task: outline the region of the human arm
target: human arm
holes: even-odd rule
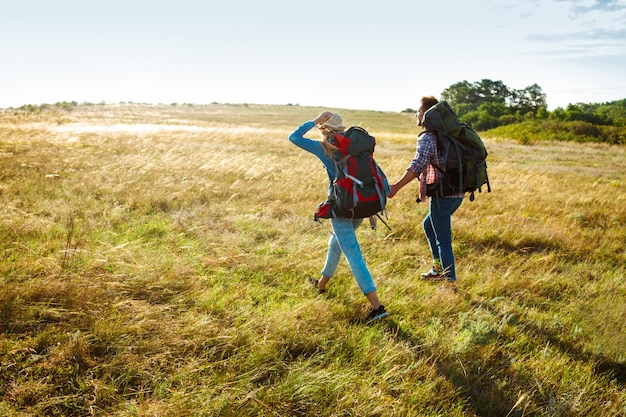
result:
[[[316,155],[318,155],[321,148],[319,141],[310,139],[304,137],[312,128],[325,122],[332,117],[333,113],[328,111],[320,113],[315,119],[306,122],[289,135],[289,139],[292,143],[301,148]]]
[[[304,137],[309,131],[315,127],[314,121],[307,121],[299,127],[293,132],[289,136],[289,141],[295,145],[307,151],[312,153],[317,154],[317,148],[321,148],[318,141]]]
[[[411,181],[419,176],[428,166],[432,156],[436,149],[436,138],[431,132],[427,132],[418,138],[416,153],[414,158],[403,175],[396,184],[391,185],[391,191],[389,197],[391,198],[402,188]]]
[[[393,198],[397,192],[411,181],[415,179],[416,175],[411,170],[407,169],[403,175],[398,181],[397,183],[391,185],[390,188],[390,192],[388,196],[389,198]]]
[[[335,166],[334,162],[330,156],[326,154],[320,141],[311,139],[304,137],[307,133],[317,125],[324,123],[334,114],[330,112],[323,112],[317,117],[304,123],[289,135],[290,142],[302,149],[316,156],[322,163],[325,167],[331,181],[335,176]]]

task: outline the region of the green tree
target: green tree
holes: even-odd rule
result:
[[[461,116],[477,109],[480,102],[480,98],[477,90],[474,85],[471,84],[467,81],[463,81],[452,85],[444,90],[441,94],[441,99],[447,101],[458,115]]]
[[[487,103],[498,103],[505,104],[507,99],[511,96],[511,90],[501,81],[493,81],[488,79],[484,79],[474,85],[477,90],[480,101],[481,99],[481,104],[486,102]]]
[[[537,111],[535,115],[537,119],[544,120],[548,118],[549,117],[549,113],[547,109],[547,107],[543,106],[545,107],[540,107]]]
[[[537,83],[520,90],[512,90],[501,81],[493,81],[489,79],[482,79],[481,81],[472,83],[465,81],[454,84],[444,90],[441,95],[442,99],[448,101],[453,109],[462,120],[476,123],[476,128],[497,127],[502,120],[509,124],[514,120],[523,120],[529,116],[534,117],[539,110],[543,108],[542,117],[546,118],[547,106],[546,96]]]
[[[546,96],[539,85],[534,84],[521,90],[513,90],[511,98],[510,107],[514,112],[518,112],[522,114],[526,114],[530,112],[535,113],[541,108],[547,108],[547,101]]]

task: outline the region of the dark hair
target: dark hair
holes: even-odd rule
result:
[[[438,103],[438,100],[433,96],[425,96],[421,98],[420,103],[424,110],[427,110]]]

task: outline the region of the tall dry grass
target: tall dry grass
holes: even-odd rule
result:
[[[357,416],[591,416],[626,415],[624,243],[625,239],[625,149],[618,146],[540,143],[524,145],[502,139],[486,139],[493,192],[464,203],[454,217],[454,242],[460,280],[458,294],[450,294],[415,277],[430,263],[420,224],[427,207],[414,203],[415,191],[408,187],[388,203],[392,232],[361,230],[358,235],[390,320],[368,327],[359,322],[367,306],[344,262],[325,296],[316,295],[302,282],[305,274],[317,274],[324,259],[328,230],[310,220],[316,205],[325,196],[326,178],[320,163],[288,142],[287,135],[302,122],[316,116],[321,109],[292,106],[170,106],[110,105],[78,108],[73,112],[32,114],[8,111],[0,115],[0,329],[0,412],[8,416],[53,415],[152,416],[209,415],[232,416]],[[392,181],[400,176],[413,156],[416,131],[411,115],[341,110],[347,122],[367,127],[377,138],[377,159]]]

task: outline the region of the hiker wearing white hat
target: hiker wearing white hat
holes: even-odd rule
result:
[[[307,277],[307,282],[322,294],[326,291],[326,286],[335,273],[342,255],[343,254],[348,262],[355,279],[360,289],[370,303],[370,310],[364,321],[369,322],[380,319],[388,315],[378,298],[376,288],[371,274],[366,264],[356,236],[356,230],[361,224],[364,219],[352,219],[337,217],[330,219],[333,231],[328,243],[328,248],[325,264],[321,271],[321,279]],[[336,177],[336,163],[332,156],[333,151],[338,151],[338,147],[331,143],[336,134],[344,131],[343,120],[340,115],[327,111],[321,113],[314,119],[306,122],[289,135],[289,140],[298,147],[315,155],[323,164],[326,169],[331,187]],[[315,140],[303,137],[317,125],[319,129],[323,140]]]

